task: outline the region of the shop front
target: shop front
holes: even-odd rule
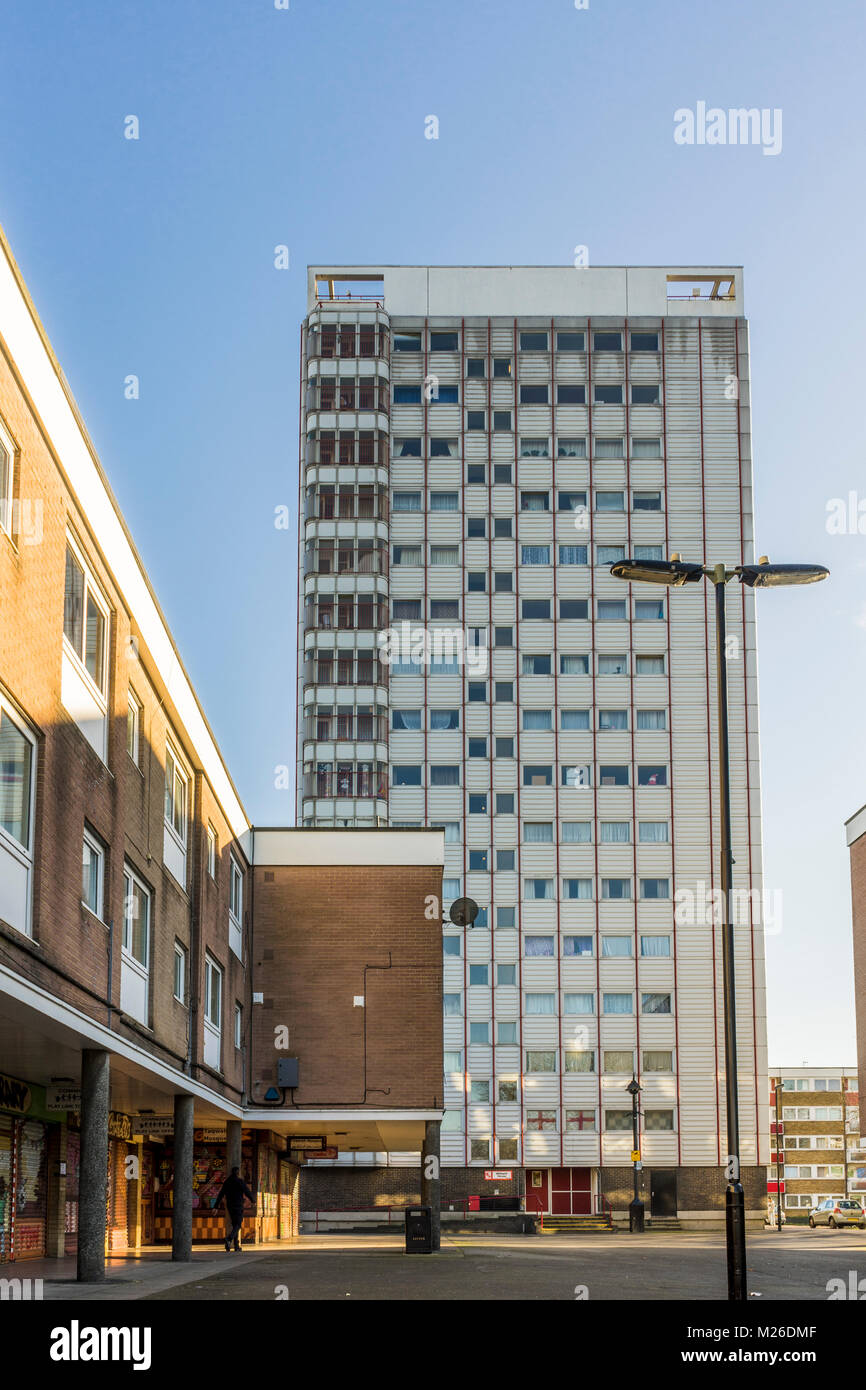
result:
[[[0,1263],[45,1257],[47,1250],[50,1140],[57,1127],[45,1108],[45,1094],[43,1088],[0,1073]]]
[[[241,1175],[254,1195],[254,1206],[246,1201],[241,1236],[243,1242],[257,1244],[298,1234],[298,1168],[286,1160],[286,1139],[270,1131],[243,1128],[241,1148]],[[197,1128],[194,1132],[193,1163],[193,1215],[192,1238],[194,1243],[222,1243],[225,1238],[225,1209],[216,1210],[214,1204],[228,1172],[225,1127]],[[174,1154],[172,1137],[167,1137],[156,1158],[153,1180],[153,1238],[156,1243],[166,1243],[172,1240],[172,1216],[174,1200]]]

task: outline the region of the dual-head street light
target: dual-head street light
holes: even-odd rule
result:
[[[722,928],[727,1128],[726,1197],[726,1233],[729,1300],[747,1299],[744,1190],[740,1179],[740,1163],[733,928],[731,906],[731,882],[732,874],[725,617],[725,587],[732,578],[751,588],[809,584],[825,579],[830,571],[818,565],[770,564],[766,556],[754,564],[743,564],[729,569],[723,564],[712,566],[683,561],[679,554],[673,554],[669,561],[628,559],[611,564],[611,572],[617,579],[679,587],[708,578],[715,588],[720,807],[720,879],[724,909]]]

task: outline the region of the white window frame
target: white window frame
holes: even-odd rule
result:
[[[152,943],[151,939],[152,931],[153,897],[151,889],[126,861],[124,867],[124,903],[122,937],[122,952],[124,957],[141,972],[149,975],[150,967]],[[128,942],[129,935],[128,930],[130,919],[127,912],[127,903],[132,900],[132,887],[133,883],[143,892],[148,906],[148,918],[146,938],[146,959],[143,963],[135,957]]]
[[[244,878],[243,869],[234,854],[230,852],[229,913],[229,947],[239,959],[243,960],[243,898]]]
[[[32,936],[32,879],[34,862],[37,770],[38,746],[36,736],[16,707],[0,691],[0,711],[30,745],[30,782],[28,790],[28,819],[26,844],[0,826],[0,848],[9,853],[10,857],[22,867],[26,875],[25,904],[24,920],[21,929],[24,935]]]
[[[234,1009],[233,1032],[234,1045],[237,1050],[241,1050],[243,1043],[243,1006],[236,1000]]]
[[[127,753],[136,766],[140,768],[140,750],[141,718],[143,706],[132,687],[128,685],[127,696]],[[133,749],[130,750],[129,741],[130,715],[132,716],[133,738]]]
[[[216,830],[212,823],[208,822],[207,829],[207,871],[212,880],[216,881],[216,871],[218,847],[218,839]]]
[[[111,608],[97,581],[81,547],[71,532],[66,532],[66,547],[72,553],[83,572],[84,580],[84,589],[82,611],[82,640],[86,647],[86,630],[88,601],[91,597],[104,618],[104,639],[102,657],[102,667],[97,681],[87,669],[84,657],[84,646],[81,653],[77,652],[65,630],[65,607],[63,617],[63,646],[74,662],[78,672],[101,706],[103,712],[107,712]],[[64,552],[64,568],[66,561],[66,552]]]
[[[215,1070],[221,1070],[222,1048],[222,1027],[224,972],[222,966],[206,951],[205,958],[205,984],[203,1017],[204,1055],[205,1063]],[[219,1020],[214,1024],[210,1012],[211,1008],[212,982],[215,975],[219,982]],[[208,1061],[209,1045],[212,1060]]]
[[[168,731],[166,735],[165,748],[164,824],[163,863],[182,888],[186,889],[188,844],[193,808],[193,784],[191,771],[172,733]],[[174,824],[178,781],[183,786],[184,810],[182,821],[183,833],[179,833]],[[170,809],[165,805],[170,796]],[[171,786],[169,792],[169,779],[171,775]]]
[[[104,846],[98,838],[85,826],[83,833],[83,847],[87,845],[96,858],[98,864],[97,883],[97,899],[95,907],[84,900],[82,891],[82,903],[89,912],[100,920],[104,920],[104,892],[106,855]]]
[[[15,467],[18,451],[11,436],[2,419],[0,419],[0,445],[8,456],[8,474],[5,488],[0,493],[0,529],[4,530],[12,541],[14,487]]]
[[[185,946],[176,940],[174,946],[174,991],[173,996],[176,1001],[186,1005],[187,989],[187,970],[188,954]],[[180,995],[177,991],[178,961],[180,961]]]

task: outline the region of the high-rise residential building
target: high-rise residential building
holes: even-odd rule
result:
[[[445,1093],[443,1197],[526,1194],[528,1208],[563,1214],[626,1209],[632,1186],[631,1075],[640,1081],[642,1188],[654,1214],[706,1221],[722,1215],[725,1113],[712,592],[707,584],[672,590],[622,584],[609,566],[627,555],[738,564],[753,557],[748,334],[738,267],[311,267],[301,364],[298,824],[304,826],[445,826],[446,845],[443,909]],[[728,642],[742,1163],[748,1210],[764,1218],[769,1153],[754,596],[734,581],[728,588]],[[451,925],[448,908],[463,895],[481,907],[472,930]]]

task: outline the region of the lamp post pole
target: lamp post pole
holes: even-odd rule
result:
[[[729,749],[726,661],[726,620],[725,608],[727,573],[724,564],[719,564],[710,572],[715,594],[717,677],[717,707],[720,795],[720,877],[723,906],[722,937],[726,1092],[727,1153],[725,1169],[726,1183],[726,1237],[728,1261],[728,1296],[730,1300],[746,1300],[747,1292],[744,1192],[740,1175],[740,1163],[734,938],[731,886],[732,872]]]
[[[643,1233],[645,1228],[645,1208],[639,1192],[639,1179],[641,1167],[639,1133],[639,1111],[638,1098],[642,1089],[634,1073],[632,1079],[626,1089],[632,1098],[633,1138],[633,1199],[629,1208],[629,1228],[631,1233]]]
[[[781,1076],[775,1079],[776,1144],[776,1170],[777,1192],[777,1232],[782,1233],[782,1133],[781,1110]]]

